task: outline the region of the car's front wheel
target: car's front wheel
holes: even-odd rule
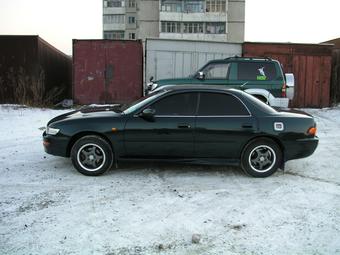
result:
[[[94,176],[100,175],[102,174],[111,168],[113,161],[113,154],[112,149],[109,143],[101,137],[93,135],[89,135],[81,138],[76,141],[73,146],[71,152],[71,156],[72,162],[75,168],[81,173],[85,175]]]
[[[254,177],[266,177],[271,175],[276,172],[282,162],[282,153],[281,149],[277,143],[270,139],[266,138],[260,138],[262,139],[257,139],[251,142],[246,147],[242,154],[241,165],[243,170],[248,174]]]

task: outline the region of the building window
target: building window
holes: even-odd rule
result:
[[[199,22],[185,22],[184,25],[183,33],[203,33],[203,23]]]
[[[129,33],[129,39],[133,40],[137,38],[135,38],[135,33]]]
[[[131,16],[129,17],[128,18],[128,23],[130,24],[134,24],[135,22],[135,17]]]
[[[125,1],[123,0],[106,0],[108,1],[104,1],[104,7],[124,7],[125,5]]]
[[[136,0],[129,0],[129,2],[128,3],[130,4],[128,4],[129,8],[133,8],[136,7]]]
[[[125,15],[115,14],[113,15],[104,15],[104,24],[124,24],[125,22]]]
[[[225,23],[221,23],[217,22],[215,23],[206,23],[206,33],[209,34],[225,34]]]
[[[226,0],[207,0],[206,3],[206,12],[226,12]]]
[[[162,0],[161,3],[161,11],[166,12],[182,12],[182,1],[174,0]]]
[[[124,31],[104,31],[104,39],[124,39]]]
[[[204,5],[203,1],[185,1],[184,4],[184,11],[188,13],[204,12]]]
[[[180,24],[179,22],[172,22],[162,21],[161,24],[161,31],[165,33],[181,33]]]

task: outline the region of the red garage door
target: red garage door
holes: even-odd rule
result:
[[[246,42],[243,46],[243,55],[247,57],[260,57],[264,56],[279,60],[283,67],[285,73],[293,73],[295,77],[295,92],[294,99],[292,103],[292,107],[326,107],[330,105],[330,87],[331,67],[332,45],[309,44],[271,43],[254,43]]]
[[[130,102],[142,96],[143,82],[143,50],[141,41],[104,40],[73,40],[73,97],[76,104],[90,104],[125,103]]]

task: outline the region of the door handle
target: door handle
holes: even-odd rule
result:
[[[192,127],[188,124],[178,124],[178,128],[184,128],[182,129],[187,128],[187,129],[190,128]]]
[[[242,123],[242,128],[244,128],[248,129],[253,128],[253,125],[249,123],[244,123],[243,125]]]

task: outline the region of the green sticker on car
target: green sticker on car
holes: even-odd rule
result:
[[[257,80],[266,80],[267,78],[267,77],[262,75],[258,75],[257,78]]]

